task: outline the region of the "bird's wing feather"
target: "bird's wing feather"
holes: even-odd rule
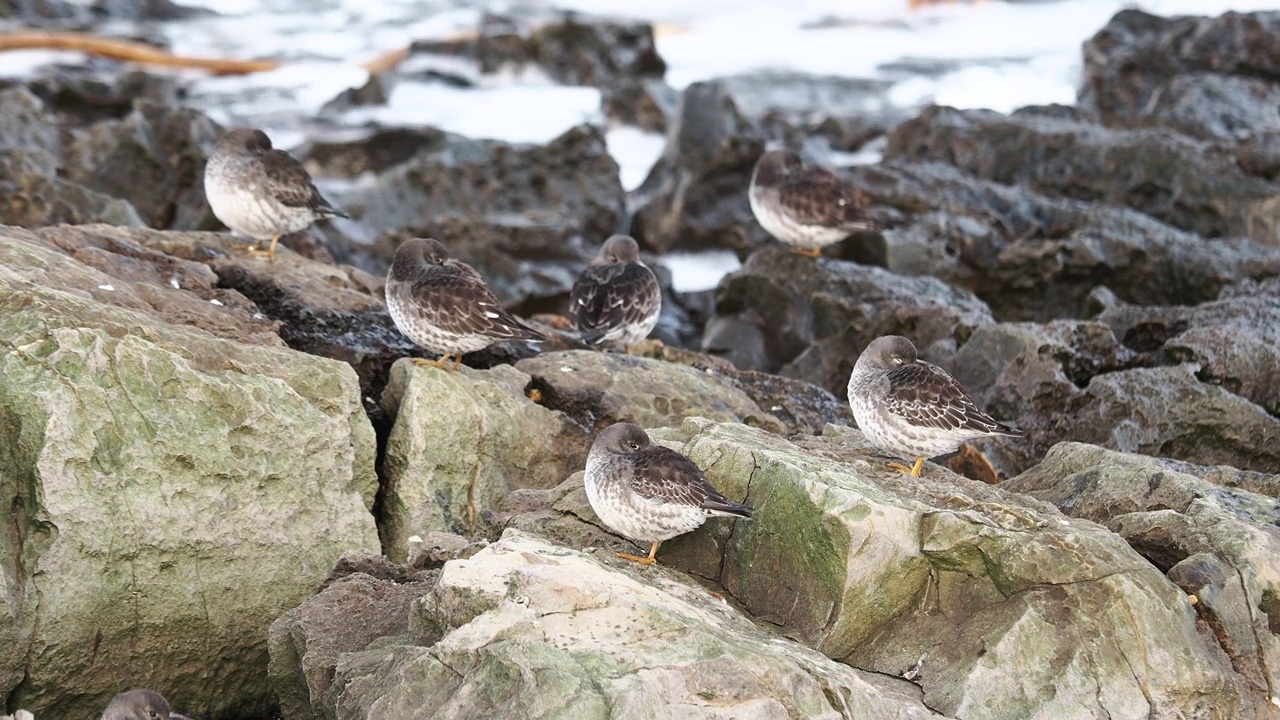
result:
[[[788,208],[801,224],[831,227],[847,227],[852,230],[873,228],[874,224],[867,211],[865,201],[860,190],[847,181],[824,168],[810,166],[799,172],[779,188],[779,197],[782,204]]]
[[[416,307],[426,314],[433,325],[456,334],[477,334],[495,338],[541,340],[546,339],[542,334],[526,326],[505,310],[474,269],[463,263],[451,260],[442,265],[429,267],[421,276],[413,280],[410,293]]]
[[[346,213],[334,207],[322,196],[301,164],[286,152],[276,149],[268,150],[262,157],[267,181],[267,192],[282,204],[293,207],[305,207],[322,216],[335,216],[348,217]]]
[[[1020,432],[993,419],[981,409],[965,389],[952,377],[940,368],[929,363],[920,361],[893,369],[888,374],[889,388],[886,400],[887,409],[913,425],[951,431],[958,430],[1015,435]]]
[[[684,455],[663,446],[649,445],[636,452],[632,488],[635,493],[643,498],[656,502],[681,504],[750,518],[751,508],[727,499],[712,486],[698,467]]]
[[[639,263],[625,263],[588,267],[575,283],[571,292],[570,314],[576,326],[586,339],[594,337],[597,341],[611,330],[627,325],[641,323],[661,300],[661,291],[653,272]]]

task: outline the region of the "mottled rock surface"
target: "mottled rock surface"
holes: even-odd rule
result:
[[[47,717],[86,717],[99,711],[115,693],[144,676],[178,706],[194,713],[262,713],[275,704],[266,677],[266,625],[310,594],[342,553],[379,549],[371,510],[376,490],[374,434],[361,405],[358,380],[349,366],[270,344],[244,344],[222,339],[207,330],[161,319],[150,305],[147,279],[115,291],[112,280],[60,290],[46,277],[90,279],[100,272],[39,244],[3,237],[0,270],[0,424],[9,440],[0,444],[0,503],[15,510],[0,541],[5,591],[0,608],[0,684],[11,701]],[[170,270],[201,281],[200,268],[170,262]]]
[[[446,716],[506,718],[597,717],[644,718],[676,715],[693,718],[826,718],[865,717],[910,719],[934,717],[909,683],[863,672],[832,661],[797,644],[764,633],[702,589],[662,567],[640,570],[608,557],[601,558],[557,546],[517,531],[509,531],[501,540],[471,558],[447,563],[433,592],[412,605],[410,638],[342,657],[325,711],[338,719],[383,716],[411,719]]]

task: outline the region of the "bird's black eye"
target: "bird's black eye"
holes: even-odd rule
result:
[[[639,445],[638,443],[634,441],[630,441],[628,444],[631,449],[635,450],[639,449]]]

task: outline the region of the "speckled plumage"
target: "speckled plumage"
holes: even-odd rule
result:
[[[144,689],[134,689],[115,695],[99,720],[190,720],[184,716],[172,712],[168,703],[164,697],[155,691]]]
[[[398,248],[387,277],[386,298],[389,312],[397,328],[418,345],[434,353],[460,358],[462,354],[477,351],[502,340],[546,340],[542,334],[526,326],[505,310],[474,268],[449,256],[443,245],[434,239],[409,239]]]
[[[221,138],[207,161],[204,176],[205,195],[216,217],[232,230],[258,241],[275,240],[283,235],[304,230],[317,220],[332,217],[350,217],[323,198],[300,163],[286,152],[272,148],[269,138],[259,130],[242,128],[230,131]]]
[[[639,249],[635,239],[624,235],[614,235],[605,242],[597,255],[575,282],[571,291],[570,314],[584,342],[588,344],[622,348],[639,343],[651,333],[660,315],[662,303],[661,290],[653,271],[639,260]]]
[[[953,452],[968,440],[994,435],[1020,436],[1021,431],[993,419],[980,408],[966,390],[951,376],[939,367],[918,359],[916,348],[908,339],[898,336],[883,336],[870,343],[856,362],[848,383],[849,402],[859,428],[876,445],[889,452],[903,457],[926,458]],[[918,459],[913,474],[918,475],[921,463]]]
[[[800,251],[815,255],[824,247],[836,243],[856,231],[874,228],[861,193],[856,187],[825,168],[804,164],[798,155],[790,150],[780,149],[765,153],[757,162],[753,171],[748,197],[753,213],[760,224],[770,235]]]
[[[617,423],[603,430],[596,438],[589,453],[584,478],[584,486],[591,506],[607,527],[635,541],[652,543],[648,559],[627,555],[621,556],[644,562],[652,562],[659,543],[700,527],[709,516],[724,516],[750,518],[752,511],[749,506],[729,500],[712,487],[702,471],[684,455],[663,446],[653,445],[644,429],[630,423]]]

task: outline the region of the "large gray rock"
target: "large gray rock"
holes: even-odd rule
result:
[[[686,417],[693,415],[758,426],[776,432],[784,431],[783,423],[759,406],[748,393],[738,387],[731,376],[686,365],[620,354],[581,350],[546,353],[519,361],[515,367],[530,376],[532,387],[540,391],[542,404],[567,414],[584,427],[596,432],[616,422],[633,422],[646,427],[677,425]]]
[[[1026,433],[1019,439],[984,443],[993,464],[1009,476],[1026,470],[1059,441],[1072,439],[1123,451],[1167,457],[1203,464],[1226,464],[1245,469],[1274,472],[1280,469],[1280,421],[1261,403],[1274,403],[1280,362],[1269,328],[1275,297],[1263,294],[1220,300],[1192,308],[1119,306],[1090,321],[1057,321],[1045,324],[1005,323],[979,328],[952,359],[951,369],[983,407],[1012,422]]]
[[[406,633],[409,628],[409,609],[412,602],[430,592],[438,579],[439,570],[428,570],[410,574],[379,557],[343,558],[340,577],[332,578],[325,588],[271,623],[268,639],[270,651],[269,674],[283,716],[292,720],[324,720],[321,698],[328,694],[338,660],[343,653],[362,651],[373,641],[385,636]]]
[[[143,221],[129,201],[112,197],[60,176],[61,148],[57,122],[41,100],[23,86],[0,90],[0,198],[0,224],[34,227],[63,223],[105,222],[122,225],[144,225]]]
[[[933,107],[893,131],[885,155],[885,162],[941,161],[981,178],[1005,184],[1025,185],[1046,194],[1132,207],[1178,228],[1210,238],[1246,236],[1265,244],[1278,244],[1280,185],[1244,174],[1232,153],[1215,145],[1158,129],[1112,130],[1062,112],[1028,108],[1008,116],[988,111]]]
[[[65,152],[64,174],[70,180],[102,193],[129,201],[150,227],[182,230],[214,229],[220,226],[204,198],[203,175],[205,162],[222,132],[220,126],[198,110],[162,105],[146,101],[136,101],[132,112],[123,119],[101,121],[84,130],[75,130]]]
[[[1227,468],[1205,467],[1119,453],[1088,445],[1065,443],[1055,447],[1039,466],[1003,483],[1002,487],[1052,502],[1068,515],[1100,522],[1119,534],[1188,593],[1197,596],[1196,610],[1202,622],[1202,635],[1216,642],[1253,694],[1266,698],[1280,685],[1280,603],[1280,475],[1254,476]],[[1255,488],[1255,493],[1236,486],[1241,484]]]
[[[515,489],[553,487],[584,465],[590,438],[584,429],[560,412],[539,405],[525,396],[530,376],[508,365],[482,371],[466,368],[457,372],[416,366],[405,360],[393,365],[390,381],[381,399],[383,409],[394,421],[387,440],[383,470],[385,475],[379,528],[388,556],[399,562],[406,558],[409,538],[436,530],[476,535],[482,514],[498,505]]]
[[[500,541],[467,560],[448,562],[434,591],[413,604],[409,639],[342,656],[326,707],[327,716],[343,720],[381,716],[413,720],[439,717],[536,718],[649,718],[660,717],[769,719],[780,718],[893,718],[905,720],[934,717],[910,684],[849,668],[795,643],[766,634],[729,607],[679,575],[659,567],[639,569],[607,556],[597,557],[554,545],[518,531],[508,531]]]
[[[1259,132],[1280,130],[1280,88],[1274,81],[1280,74],[1280,62],[1271,50],[1280,40],[1280,12],[1226,13],[1217,17],[1160,17],[1135,9],[1121,11],[1084,46],[1085,80],[1079,94],[1079,106],[1110,126],[1164,125],[1198,137],[1234,140]]]
[[[266,679],[266,628],[279,613],[308,597],[342,553],[380,549],[371,511],[376,490],[374,433],[363,411],[357,378],[348,365],[270,345],[240,344],[127,305],[161,295],[144,280],[122,288],[114,305],[94,299],[116,293],[114,279],[37,243],[7,238],[0,241],[0,421],[10,438],[0,445],[0,504],[13,510],[8,531],[0,538],[0,694],[48,718],[94,717],[119,689],[141,684],[160,688],[175,705],[200,714],[249,715],[266,712],[275,703]],[[96,279],[106,280],[65,291],[47,288],[41,277]],[[175,263],[170,270],[199,272]]]
[[[994,322],[987,305],[966,291],[951,287],[934,278],[897,275],[881,268],[824,258],[816,261],[774,245],[755,252],[739,270],[722,280],[716,292],[716,316],[709,322],[702,342],[706,351],[721,354],[742,368],[773,372],[811,382],[841,398],[845,397],[848,379],[858,355],[871,340],[885,334],[903,334],[911,337],[926,358],[937,361],[939,356],[949,356],[977,328]]]
[[[930,275],[970,291],[987,303],[998,320],[1047,320],[1093,315],[1093,299],[1100,286],[1111,290],[1119,301],[1148,305],[1194,304],[1215,299],[1224,288],[1244,278],[1262,278],[1280,273],[1280,249],[1275,242],[1240,237],[1209,241],[1132,209],[1086,200],[1056,197],[1021,186],[986,180],[941,162],[889,163],[853,169],[854,178],[882,212],[895,211],[902,217],[880,233],[866,234],[841,246],[841,257],[878,265],[903,275]]]
[[[1067,518],[1045,503],[931,468],[920,481],[885,469],[881,459],[855,430],[830,428],[830,435],[789,442],[753,429],[689,419],[680,429],[659,436],[679,443],[721,492],[756,507],[754,520],[702,529],[664,545],[660,561],[718,581],[748,612],[784,633],[858,668],[898,676],[916,667],[926,705],[938,712],[965,718],[1060,717],[1258,717],[1265,713],[1271,698],[1243,682],[1215,642],[1198,631],[1195,612],[1186,596],[1117,535],[1093,523]]]

